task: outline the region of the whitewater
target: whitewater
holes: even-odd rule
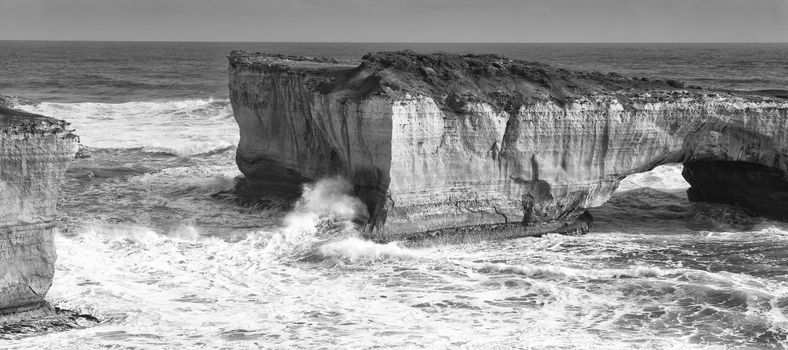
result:
[[[365,209],[343,179],[331,178],[305,185],[301,201],[289,212],[241,207],[211,195],[231,189],[239,173],[233,160],[237,132],[229,102],[211,99],[138,103],[37,103],[17,106],[26,111],[59,116],[71,121],[91,157],[76,160],[68,174],[60,204],[61,227],[56,237],[58,256],[55,279],[47,299],[56,306],[95,316],[102,322],[96,326],[59,333],[3,336],[4,345],[13,348],[155,347],[160,348],[498,348],[638,348],[647,349],[783,348],[788,346],[788,278],[785,274],[788,231],[783,224],[750,217],[730,207],[689,203],[680,165],[669,165],[627,178],[609,204],[591,211],[597,222],[589,235],[576,237],[556,235],[453,246],[409,248],[397,243],[377,244],[361,239],[351,219]]]
[[[352,348],[445,349],[788,349],[788,225],[759,218],[734,207],[688,202],[680,164],[668,165],[627,177],[609,203],[590,210],[595,222],[589,234],[582,236],[551,235],[450,246],[412,247],[397,243],[378,244],[361,239],[351,218],[365,210],[343,179],[329,178],[305,185],[299,203],[288,211],[235,205],[220,194],[232,188],[240,174],[234,160],[238,134],[226,88],[226,54],[232,48],[300,54],[357,57],[369,50],[401,48],[366,44],[184,44],[174,49],[171,43],[1,43],[0,58],[13,63],[0,78],[0,92],[19,96],[16,108],[69,121],[89,157],[75,159],[63,182],[55,242],[58,256],[53,284],[45,299],[55,306],[94,316],[101,322],[86,328],[40,334],[0,334],[0,349],[91,349],[95,348],[230,349]],[[550,62],[571,68],[609,70],[635,74],[685,75],[694,83],[730,88],[784,88],[786,47],[684,46],[633,49],[625,46],[444,45],[447,51],[495,52],[512,57]]]

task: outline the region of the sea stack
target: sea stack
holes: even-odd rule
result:
[[[39,309],[52,282],[56,255],[54,245],[55,215],[60,183],[78,148],[78,137],[69,130],[67,122],[39,115],[22,112],[0,105],[0,267],[0,324],[9,319],[8,315]]]
[[[360,62],[340,62],[328,59],[234,52],[230,55],[229,76],[230,99],[241,134],[236,161],[245,178],[237,190],[241,195],[257,198],[297,198],[302,183],[337,174],[350,180],[369,211],[364,234],[375,241],[427,239],[456,242],[480,235],[487,238],[535,235],[551,232],[586,233],[590,219],[585,209],[605,203],[626,176],[669,163],[684,163],[690,200],[737,204],[762,215],[788,220],[788,102],[780,98],[742,92],[713,91],[697,87],[685,88],[681,82],[573,71],[491,55],[418,54],[411,52],[368,53]]]

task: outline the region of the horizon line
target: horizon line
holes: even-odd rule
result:
[[[0,39],[0,42],[105,42],[128,43],[248,43],[271,44],[383,44],[788,44],[788,41],[645,41],[641,42],[627,41],[581,41],[577,42],[567,41],[546,41],[516,42],[472,41],[467,42],[457,41],[351,41],[212,41],[190,40],[99,40],[91,39],[83,40],[61,39]]]

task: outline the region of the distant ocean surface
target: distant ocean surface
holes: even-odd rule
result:
[[[298,55],[346,58],[359,58],[367,52],[410,49],[423,52],[478,53],[495,53],[511,58],[548,63],[566,68],[620,73],[630,75],[679,79],[695,85],[725,89],[757,90],[764,89],[785,89],[788,85],[788,43],[770,44],[480,44],[430,43],[408,44],[374,43],[195,43],[173,42],[46,42],[0,41],[0,92],[25,97],[34,101],[63,102],[108,102],[166,101],[188,99],[227,99],[226,55],[233,49]]]
[[[320,215],[340,212],[354,200],[336,192],[337,182],[328,179],[306,187],[301,205],[289,212],[243,208],[213,198],[211,194],[230,189],[239,173],[233,159],[239,134],[228,99],[226,55],[233,49],[355,59],[370,51],[410,49],[423,52],[492,53],[569,68],[682,80],[690,84],[719,89],[756,90],[788,90],[788,44],[470,44],[24,42],[0,41],[0,94],[17,96],[17,108],[70,121],[92,157],[75,161],[68,172],[59,204],[60,232],[55,236],[58,252],[55,281],[46,299],[57,306],[94,315],[103,322],[92,328],[57,333],[0,336],[0,348],[288,348],[647,349],[785,349],[788,345],[788,225],[749,216],[733,207],[688,203],[680,165],[669,165],[628,177],[610,203],[591,210],[596,222],[590,234],[580,237],[552,236],[418,249],[368,243],[343,230],[330,230]]]

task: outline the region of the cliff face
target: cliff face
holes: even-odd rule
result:
[[[788,218],[786,179],[788,172],[788,103],[762,96],[676,89],[677,83],[571,71],[491,56],[419,55],[407,52],[370,54],[358,65],[280,56],[261,56],[234,52],[230,58],[230,97],[242,133],[236,160],[247,181],[242,191],[251,196],[297,196],[300,183],[335,174],[344,175],[355,184],[370,213],[365,234],[380,241],[426,237],[457,241],[480,229],[494,227],[493,234],[502,237],[553,232],[582,232],[588,228],[585,208],[603,205],[626,175],[646,171],[665,163],[685,162],[691,199],[735,203],[773,217]]]
[[[42,301],[52,282],[56,255],[53,242],[55,209],[59,191],[60,181],[78,148],[78,138],[67,129],[68,123],[50,118],[18,111],[0,106],[0,268],[0,315],[38,306]]]

